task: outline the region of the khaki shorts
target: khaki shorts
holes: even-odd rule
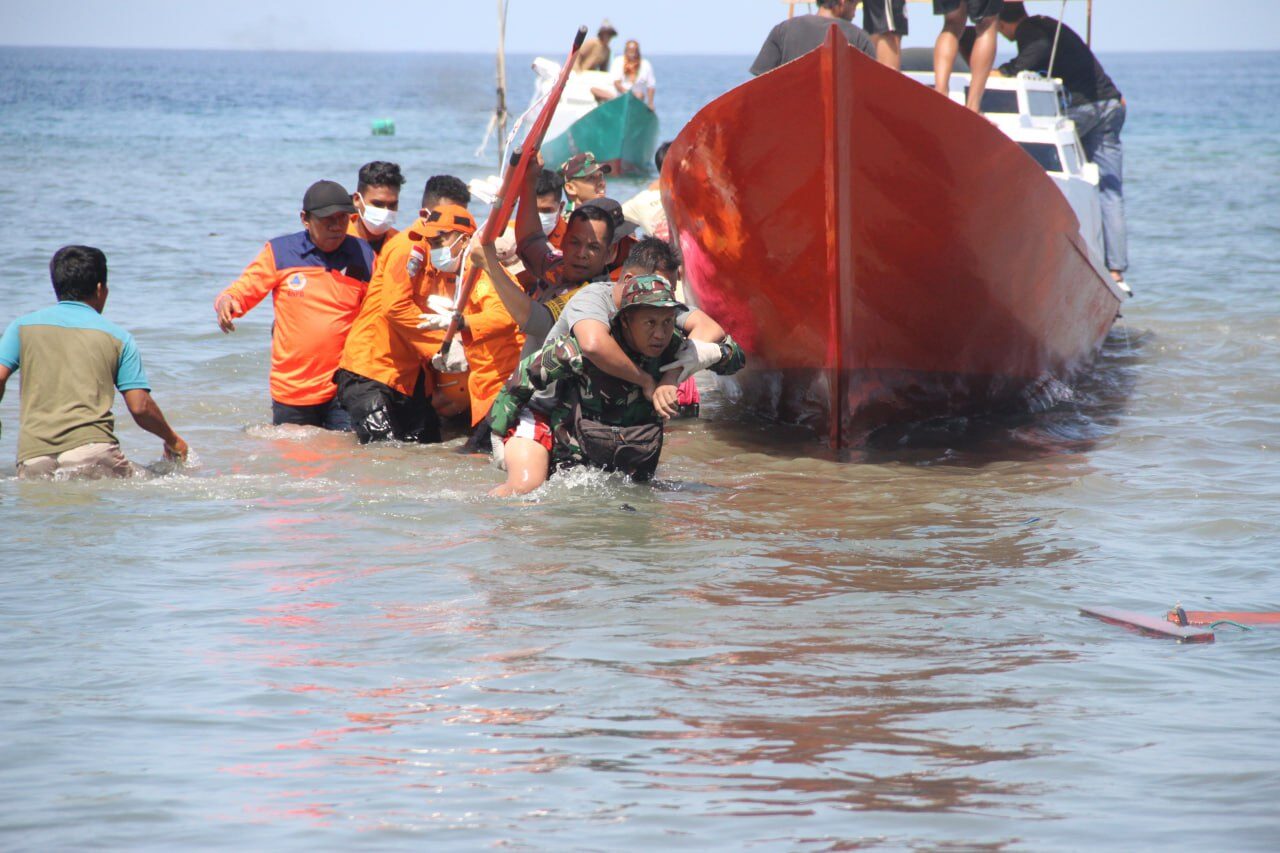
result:
[[[58,474],[67,477],[94,479],[108,477],[130,477],[138,473],[137,467],[128,461],[117,443],[90,443],[59,454],[33,457],[17,465],[17,474],[20,479],[50,478]]]

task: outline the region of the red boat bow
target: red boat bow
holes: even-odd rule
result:
[[[1092,357],[1117,315],[1119,301],[1090,257],[1076,216],[1061,191],[1020,147],[987,121],[918,82],[880,65],[853,48],[834,27],[823,47],[730,91],[699,111],[669,150],[662,177],[663,198],[684,255],[687,280],[700,305],[741,341],[755,366],[777,371],[792,380],[818,379],[840,416],[827,421],[833,444],[857,443],[878,425],[985,409],[1015,398],[1030,384],[1046,376],[1064,377]]]

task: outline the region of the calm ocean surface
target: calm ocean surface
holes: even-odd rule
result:
[[[1078,617],[1078,605],[1107,604],[1159,615],[1176,601],[1195,609],[1280,610],[1280,112],[1280,54],[1103,56],[1131,106],[1125,135],[1134,301],[1071,400],[1020,422],[947,425],[845,465],[815,457],[812,438],[753,421],[711,390],[704,420],[675,425],[656,487],[631,486],[596,474],[561,478],[529,503],[486,499],[497,472],[445,448],[357,447],[348,435],[282,433],[268,426],[269,304],[225,337],[216,329],[210,302],[271,236],[296,230],[301,191],[321,176],[351,184],[363,161],[395,159],[410,178],[409,198],[431,174],[487,175],[495,156],[473,157],[493,102],[491,58],[0,49],[0,323],[50,302],[46,261],[62,243],[94,243],[110,256],[109,316],[135,333],[158,400],[200,459],[192,470],[143,482],[19,483],[12,475],[18,420],[17,382],[0,405],[0,848],[671,849],[1277,849],[1280,833],[1280,630],[1221,631],[1214,646],[1175,646]],[[744,79],[747,59],[661,58],[658,106],[667,139],[706,101]],[[135,461],[154,464],[161,448],[119,407],[121,440]],[[517,58],[512,102],[524,106],[528,65]],[[396,137],[370,137],[371,119],[395,118]]]

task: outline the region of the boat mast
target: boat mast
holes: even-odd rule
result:
[[[500,174],[503,167],[504,147],[507,135],[506,82],[505,33],[508,4],[509,0],[497,0],[498,26],[497,77],[497,102],[495,116],[498,135],[497,149],[499,161],[498,167]]]

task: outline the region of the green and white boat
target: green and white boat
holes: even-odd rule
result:
[[[653,172],[653,158],[658,142],[659,123],[656,113],[638,98],[624,94],[598,105],[592,92],[593,88],[613,90],[612,80],[607,73],[592,71],[571,74],[542,148],[544,162],[552,169],[578,152],[591,151],[599,163],[611,165],[613,175]],[[534,65],[540,91],[548,76],[553,80],[560,67],[550,60],[538,59]]]

